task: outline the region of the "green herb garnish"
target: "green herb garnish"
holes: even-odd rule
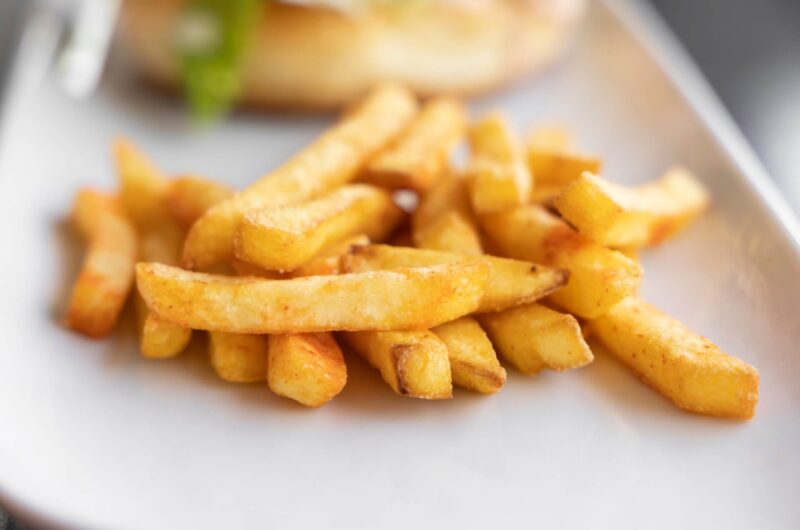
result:
[[[229,110],[241,90],[241,66],[251,40],[254,27],[264,10],[267,3],[262,0],[192,0],[183,13],[176,35],[176,46],[180,61],[183,89],[194,120],[205,123],[213,122]]]

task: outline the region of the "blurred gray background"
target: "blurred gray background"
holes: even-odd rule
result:
[[[800,213],[800,104],[800,0],[639,0],[651,2],[662,15],[702,70],[754,148],[796,212]],[[2,39],[17,28],[13,14],[25,0],[0,0],[0,61],[13,51],[2,45]],[[0,510],[0,530],[18,530],[22,528]]]

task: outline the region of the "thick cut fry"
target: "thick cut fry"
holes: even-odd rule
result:
[[[498,361],[493,346],[476,320],[470,317],[463,317],[430,330],[447,346],[452,375],[453,383],[463,388],[487,394],[494,393],[500,390],[506,381],[506,372]]]
[[[169,213],[166,207],[165,199],[169,186],[168,181],[149,159],[131,143],[124,140],[117,140],[115,148],[121,191],[121,199],[129,216],[133,220],[138,232],[138,260],[174,265],[179,262],[185,230]],[[180,354],[191,338],[191,329],[174,324],[150,314],[142,298],[136,293],[136,304],[140,333],[140,348],[143,356],[150,358],[167,358]]]
[[[438,98],[425,105],[417,117],[391,146],[381,153],[368,164],[364,177],[365,181],[383,187],[395,189],[410,189],[423,193],[432,186],[445,168],[452,150],[463,136],[466,129],[466,110],[461,102],[447,98]]]
[[[149,358],[166,358],[174,356],[183,351],[191,339],[191,329],[166,321],[153,314],[148,312],[142,325],[140,349],[143,356]],[[136,301],[146,309],[145,303]]]
[[[534,375],[544,368],[560,371],[577,368],[585,365],[593,361],[593,356],[585,341],[579,324],[573,316],[555,311],[539,304],[529,304],[496,313],[481,315],[479,319],[499,354],[522,373]]]
[[[488,273],[486,262],[475,260],[429,267],[280,280],[271,280],[249,277],[232,277],[192,272],[155,263],[141,263],[137,265],[138,288],[151,310],[166,320],[192,328],[243,333],[291,333],[342,330],[377,330],[426,329],[472,312],[479,306]]]
[[[565,223],[536,204],[509,211],[481,216],[481,224],[487,235],[503,254],[513,258],[532,261],[569,270],[570,276],[566,287],[555,293],[550,299],[570,312],[582,317],[592,318],[603,314],[615,304],[635,291],[641,279],[642,271],[637,263],[620,253],[600,246],[581,236]]]
[[[489,274],[481,301],[477,311],[482,312],[497,311],[537,300],[552,293],[566,284],[569,275],[565,270],[536,265],[529,262],[491,256],[474,258],[448,252],[381,245],[352,246],[350,252],[342,256],[341,268],[342,272],[361,272],[373,270],[384,270],[400,268],[425,267],[477,259],[483,259],[489,266]]]
[[[259,335],[218,332],[210,332],[209,337],[210,346],[209,351],[211,365],[219,376],[226,381],[238,383],[246,383],[263,381],[267,378],[268,344],[267,337]]]
[[[448,399],[452,397],[452,379],[447,347],[436,335],[429,331],[366,331],[339,334],[348,345],[379,371],[386,382],[397,394],[424,399]]]
[[[128,140],[121,138],[114,143],[114,151],[121,188],[121,200],[129,218],[139,227],[157,224],[163,219],[163,200],[170,183],[148,158]]]
[[[407,90],[394,85],[382,85],[374,90],[363,103],[343,118],[340,123],[281,167],[262,178],[246,189],[210,209],[192,226],[184,247],[183,264],[190,269],[202,269],[221,262],[229,261],[233,254],[233,241],[236,228],[245,214],[261,209],[292,205],[317,197],[352,179],[368,159],[400,133],[416,112],[416,101]]]
[[[281,396],[289,398],[309,407],[318,407],[328,402],[341,392],[347,382],[347,371],[343,355],[332,334],[325,332],[288,335],[269,335],[269,361],[267,365],[267,379],[271,390]]]
[[[241,276],[253,276],[271,279],[286,279],[320,275],[334,275],[340,273],[340,266],[341,256],[349,252],[352,246],[359,246],[368,245],[370,241],[369,237],[364,234],[358,234],[338,241],[321,251],[316,257],[296,270],[286,273],[270,271],[237,259],[232,260],[232,265],[237,274]]]
[[[412,219],[412,230],[415,247],[447,251],[476,256],[483,253],[480,239],[475,220],[470,207],[466,181],[453,173],[444,177],[422,200]]]
[[[692,332],[683,324],[637,298],[628,298],[613,308],[605,315],[591,322],[591,327],[595,334],[608,349],[646,383],[673,401],[678,407],[697,413],[741,419],[749,419],[753,417],[758,399],[759,374],[754,367],[725,353],[709,340]]]
[[[674,235],[707,208],[709,201],[708,193],[699,181],[685,169],[673,168],[658,180],[635,188],[630,188],[609,182],[589,173],[585,173],[563,191],[554,204],[562,216],[583,235],[604,246],[635,248],[657,244]]]
[[[246,215],[238,230],[235,242],[235,252],[237,258],[268,270],[293,270],[307,263],[326,247],[346,237],[362,233],[366,234],[372,240],[382,240],[392,232],[404,215],[402,210],[395,205],[390,194],[384,190],[364,184],[357,184],[340,188],[320,199],[297,206],[264,210]]]
[[[234,191],[226,185],[204,178],[184,175],[173,180],[170,184],[165,197],[166,206],[171,215],[185,227],[189,227],[198,219],[204,215],[207,210],[232,196]]]
[[[485,213],[499,211],[525,204],[530,200],[533,184],[531,173],[525,164],[522,148],[504,118],[496,112],[485,117],[474,125],[470,131],[470,142],[472,150],[472,157],[468,172],[468,177],[470,197],[473,208],[477,213]]]
[[[117,320],[132,285],[137,248],[135,228],[125,215],[122,207],[117,199],[92,190],[83,190],[78,195],[73,214],[73,221],[88,243],[88,248],[80,274],[74,286],[65,321],[67,326],[90,337],[101,337],[109,334]]]
[[[575,152],[569,147],[572,142],[570,133],[561,127],[545,127],[533,131],[529,136],[527,145],[528,165],[536,180],[537,185],[542,184],[546,187],[563,187],[577,179],[586,171],[597,174],[601,171],[602,161],[597,157],[582,155]]]

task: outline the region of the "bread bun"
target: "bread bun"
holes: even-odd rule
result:
[[[468,95],[484,92],[541,67],[556,57],[564,48],[575,28],[585,7],[585,0],[440,0],[413,4],[405,8],[372,6],[355,11],[273,2],[259,24],[244,63],[241,102],[250,105],[287,108],[329,108],[341,106],[357,98],[376,82],[387,79],[402,82],[424,97],[441,94]],[[123,11],[121,30],[130,52],[148,75],[161,84],[174,87],[178,82],[178,67],[173,46],[176,27],[186,0],[128,0]]]

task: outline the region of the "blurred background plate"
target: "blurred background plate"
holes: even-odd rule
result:
[[[305,410],[270,394],[264,385],[238,386],[221,383],[206,364],[200,344],[181,358],[158,363],[139,359],[131,330],[99,343],[74,336],[59,325],[66,291],[79,265],[79,246],[64,220],[79,185],[114,186],[108,144],[117,133],[131,136],[167,170],[205,173],[239,187],[282,161],[321,132],[329,119],[235,115],[217,129],[200,133],[189,128],[175,103],[157,97],[134,81],[122,62],[115,60],[96,97],[77,104],[50,82],[35,87],[18,83],[6,116],[0,152],[0,290],[0,328],[5,346],[0,350],[0,502],[37,525],[73,528],[295,528],[302,527],[387,528],[518,525],[532,519],[541,527],[794,528],[800,517],[800,455],[794,450],[800,440],[800,363],[795,351],[800,322],[795,303],[800,297],[800,234],[793,216],[715,99],[654,18],[635,3],[611,0],[593,7],[585,33],[566,62],[513,89],[474,103],[475,111],[501,106],[520,127],[557,118],[573,126],[583,147],[604,154],[610,178],[631,184],[651,179],[676,160],[694,169],[713,191],[714,209],[680,238],[645,255],[645,297],[761,370],[761,401],[754,421],[737,423],[683,414],[604,355],[583,370],[528,379],[512,372],[502,393],[486,398],[459,391],[450,402],[430,403],[398,398],[359,359],[349,358],[350,384],[334,402],[320,410]]]

